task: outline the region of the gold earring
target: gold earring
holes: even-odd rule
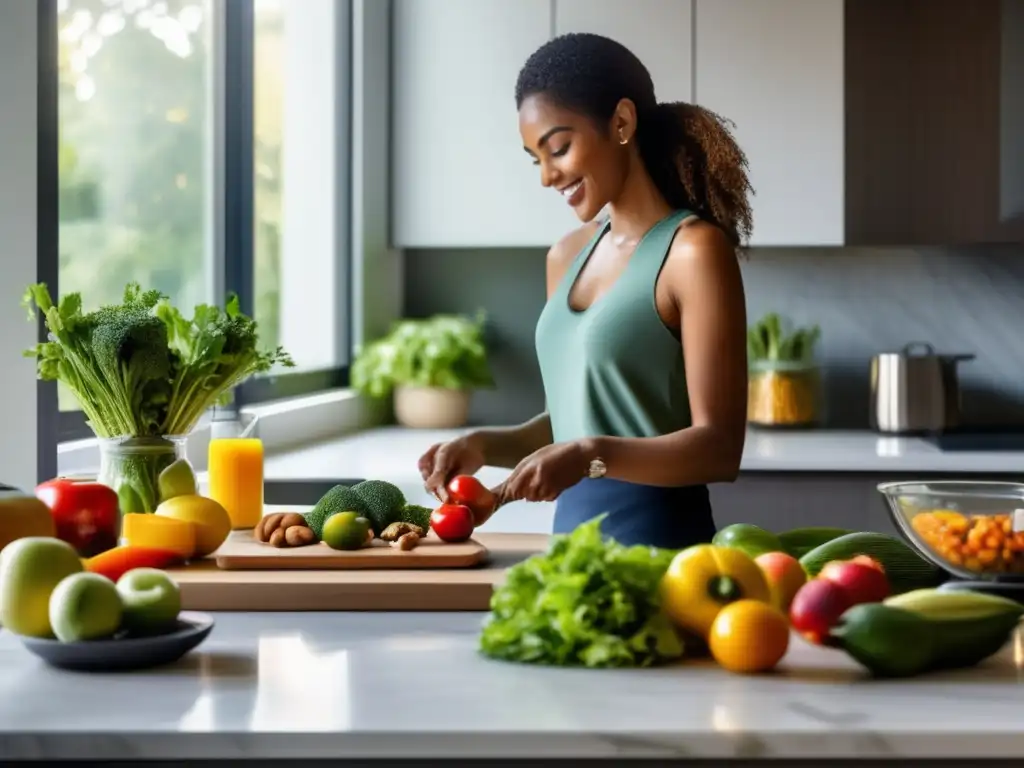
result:
[[[621,132],[620,135],[620,145],[624,145],[628,144],[628,138],[626,138]]]

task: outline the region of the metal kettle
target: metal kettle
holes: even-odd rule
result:
[[[958,376],[958,363],[975,359],[974,354],[937,354],[931,344],[923,342],[911,342],[898,352],[881,353],[871,359],[871,426],[877,431],[888,434],[904,435],[940,433],[960,426],[961,400]]]

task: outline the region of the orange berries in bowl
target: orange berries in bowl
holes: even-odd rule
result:
[[[1014,531],[1012,514],[967,514],[951,510],[925,510],[913,515],[910,525],[919,543],[953,571],[969,577],[979,575],[1024,574],[1024,531]]]

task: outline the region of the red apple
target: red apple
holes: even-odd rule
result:
[[[873,568],[885,574],[885,568],[878,560],[867,555],[859,555],[850,559],[849,562],[859,563]]]
[[[769,586],[773,604],[785,613],[788,609],[795,595],[806,582],[807,577],[805,572],[797,559],[784,552],[767,552],[756,557],[755,561],[765,576]]]
[[[797,593],[790,606],[789,614],[792,627],[809,642],[820,645],[830,645],[829,632],[844,612],[853,605],[850,596],[844,587],[824,579],[815,579],[807,582]]]
[[[817,578],[834,583],[848,592],[852,605],[867,603],[880,602],[890,595],[890,586],[884,573],[874,566],[852,561],[833,561],[824,566]]]

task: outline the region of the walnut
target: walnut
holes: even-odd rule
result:
[[[371,546],[375,538],[375,534],[372,529],[368,529],[366,535],[363,545],[365,547]]]
[[[395,540],[391,542],[391,546],[403,551],[409,551],[416,547],[421,537],[418,533],[411,531],[401,535]]]
[[[410,533],[415,533],[418,537],[422,537],[424,533],[423,529],[417,525],[405,522],[394,522],[387,526],[381,534],[380,538],[385,541],[394,542],[404,535]]]
[[[304,546],[315,543],[316,538],[312,530],[308,525],[304,516],[297,513],[276,513],[263,517],[254,530],[254,534],[257,539],[278,548]]]
[[[310,545],[316,543],[316,537],[311,528],[305,525],[292,525],[285,529],[285,540],[288,546],[294,547]]]
[[[273,533],[277,530],[284,530],[292,526],[301,526],[308,527],[305,517],[297,513],[274,513],[263,517],[254,529],[254,535],[258,541],[269,542]]]

